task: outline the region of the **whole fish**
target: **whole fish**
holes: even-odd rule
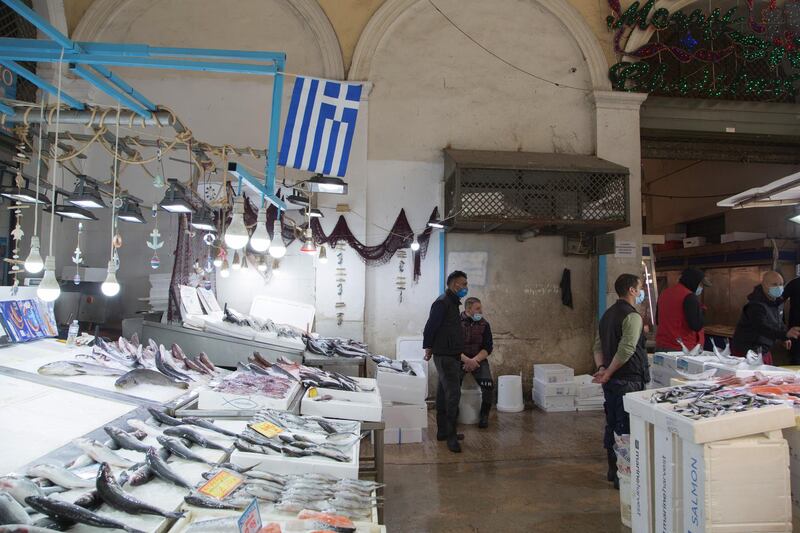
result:
[[[208,461],[201,456],[195,453],[185,446],[181,440],[177,438],[166,436],[160,436],[156,439],[161,445],[171,453],[177,456],[187,460],[209,464]]]
[[[126,367],[132,367],[136,359],[120,352],[116,347],[107,343],[99,336],[95,338],[95,345],[92,352],[106,357]]]
[[[151,437],[156,437],[162,435],[163,431],[160,429],[150,425],[141,420],[137,419],[128,419],[127,422],[128,426],[142,432]]]
[[[265,368],[268,368],[272,366],[272,363],[262,356],[258,351],[254,351],[253,354],[253,359],[254,357],[256,363]]]
[[[41,488],[28,478],[11,476],[4,476],[0,478],[0,489],[11,495],[21,505],[25,505],[25,498],[29,496],[39,496],[43,497],[45,495]]]
[[[184,423],[187,423],[222,434],[227,436],[234,437],[234,438],[238,436],[237,433],[228,430],[218,426],[212,423],[205,419],[197,417],[186,417],[182,419]]]
[[[283,368],[279,365],[272,365],[269,370],[270,374],[289,379],[292,381],[299,381],[298,377]]]
[[[274,445],[260,445],[251,443],[241,439],[239,439],[234,444],[235,448],[241,451],[251,453],[264,454],[269,455],[276,452],[281,454],[281,447]]]
[[[128,389],[140,384],[149,384],[163,386],[172,386],[185,389],[189,387],[188,383],[170,377],[155,370],[143,368],[136,368],[120,376],[115,382],[115,386],[119,388]]]
[[[177,426],[184,425],[182,421],[168,415],[164,412],[160,410],[156,409],[152,407],[148,407],[148,411],[153,417],[157,421],[162,424],[169,426]]]
[[[140,486],[145,484],[154,479],[155,475],[151,468],[145,463],[134,470],[128,477],[128,483],[132,486]]]
[[[157,477],[174,484],[189,489],[193,486],[172,470],[166,462],[158,456],[155,449],[151,448],[145,455],[147,464]]]
[[[118,428],[111,426],[105,426],[104,430],[120,448],[144,453],[147,452],[150,446],[140,441],[130,434]]]
[[[113,529],[120,529],[130,533],[145,533],[140,530],[135,529],[115,520],[101,516],[77,505],[64,501],[37,497],[28,497],[26,501],[33,509],[58,521],[67,521],[80,523],[100,528]]]
[[[224,463],[220,463],[216,465],[220,468],[223,468],[234,471],[241,474],[248,474],[258,465],[253,465],[249,467],[242,467],[229,462]]]
[[[126,468],[133,466],[134,462],[120,456],[112,451],[101,443],[92,439],[80,438],[72,442],[81,449],[86,454],[99,463],[108,463],[115,466]]]
[[[224,502],[220,500],[206,496],[198,492],[194,492],[184,497],[184,501],[188,504],[198,507],[213,509],[230,510],[237,510],[244,509],[250,502],[246,502],[240,505],[233,501]]]
[[[238,530],[238,523],[239,517],[233,516],[234,517],[229,517],[210,519],[194,522],[184,531],[187,533],[202,533],[206,532],[215,533],[223,531],[234,531]]]
[[[103,503],[103,501],[99,494],[96,490],[92,490],[74,500],[74,504],[89,510],[92,511],[96,511]]]
[[[216,367],[205,352],[200,352],[197,357],[197,358],[212,374],[218,372]]]
[[[186,358],[191,360],[198,367],[199,367],[201,372],[208,375],[212,375],[215,373],[207,367],[198,355],[198,356]]]
[[[83,479],[63,467],[51,464],[38,464],[27,469],[26,474],[30,477],[39,477],[47,479],[55,484],[69,489],[86,488],[92,488],[95,482],[91,479]]]
[[[97,483],[97,490],[104,502],[118,510],[131,514],[148,514],[161,516],[167,518],[178,518],[182,517],[184,513],[167,511],[163,510],[139,500],[128,494],[119,486],[111,471],[109,464],[103,462],[98,470]]]
[[[164,353],[159,349],[155,355],[155,363],[157,370],[166,376],[170,377],[177,380],[184,380],[185,378],[181,376],[178,372],[174,370],[166,364],[163,358]]]
[[[65,376],[88,375],[101,376],[118,376],[124,374],[125,370],[117,368],[95,364],[76,361],[56,361],[44,365],[39,368],[37,372],[44,375]]]
[[[59,530],[48,528],[50,527],[41,527],[37,525],[17,524],[5,524],[0,526],[0,533],[52,533]]]
[[[158,369],[166,374],[177,378],[177,379],[189,381],[194,381],[189,375],[177,370],[176,366],[177,366],[171,355],[163,345],[159,345],[159,354],[161,357],[162,367],[166,369],[166,373],[160,366]]]
[[[260,500],[276,503],[281,500],[282,496],[281,492],[269,490],[265,487],[257,485],[246,485],[243,490],[247,494]]]
[[[334,460],[338,462],[349,462],[351,459],[351,457],[342,453],[338,451],[327,448],[321,447],[315,447],[306,451],[316,455]]]
[[[168,436],[184,438],[203,447],[225,451],[227,451],[227,448],[207,439],[202,435],[196,431],[190,426],[184,425],[171,427],[164,430],[164,434]]]
[[[10,494],[4,491],[0,491],[0,524],[30,524],[31,522],[30,518],[22,505]]]

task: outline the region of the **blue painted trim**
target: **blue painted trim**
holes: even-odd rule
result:
[[[599,255],[598,258],[598,322],[600,320],[605,312],[607,305],[607,293],[606,289],[607,285],[607,257],[604,255]]]
[[[123,80],[101,65],[95,65],[92,67],[109,81],[133,98],[149,111],[156,111],[158,107],[143,95]]]
[[[278,144],[284,77],[283,73],[284,65],[282,61],[279,61],[276,66],[278,71],[274,77],[272,94],[270,122],[268,135],[267,160],[265,175],[266,177],[265,186],[266,184],[265,192],[268,197],[276,197],[276,171],[278,156]]]
[[[1,102],[0,103],[0,113],[2,113],[8,116],[14,116],[15,112],[15,110],[11,107]]]
[[[255,191],[282,211],[286,211],[286,206],[284,202],[274,194],[269,194],[261,180],[253,176],[242,166],[235,162],[228,162],[228,172],[239,180],[239,192],[241,195],[241,186],[246,185]]]
[[[58,44],[60,48],[71,50],[74,46],[74,42],[64,35],[57,29],[31,9],[20,0],[3,0],[3,2],[35,26],[47,36]]]
[[[440,292],[443,292],[446,288],[446,234],[444,230],[439,231],[439,246],[440,248],[439,252],[440,288]]]
[[[88,68],[81,65],[70,65],[70,69],[75,73],[90,82],[96,87],[146,119],[151,118],[151,113],[117,87],[103,79]]]
[[[2,60],[0,63],[8,69],[20,76],[23,77],[41,89],[53,95],[58,95],[58,89],[51,84],[17,63],[9,60]],[[62,90],[61,95],[61,100],[66,103],[71,107],[78,110],[85,110],[85,105],[76,99],[66,94]]]

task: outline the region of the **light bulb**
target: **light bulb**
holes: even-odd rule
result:
[[[280,261],[276,258],[273,262],[272,274],[275,276],[281,276],[282,274],[280,268]]]
[[[237,251],[236,253],[235,251],[233,261],[231,267],[234,270],[240,270],[242,266],[241,263],[240,257]]]
[[[225,233],[224,241],[231,249],[238,250],[243,248],[248,244],[249,236],[244,221],[243,215],[244,211],[243,201],[241,197],[237,197],[234,203],[232,219]]]
[[[37,296],[42,300],[46,302],[51,302],[56,300],[60,295],[61,290],[58,282],[55,276],[55,258],[52,256],[48,256],[45,261],[45,272],[42,280],[37,289]]]
[[[416,235],[415,235],[410,247],[412,251],[417,251],[420,249],[420,245],[417,239]]]
[[[267,269],[267,265],[266,260],[262,257],[261,257],[257,265],[257,270],[261,272],[265,272]]]
[[[273,232],[273,238],[269,247],[269,255],[274,258],[279,259],[286,255],[287,250],[282,238],[282,232],[280,220],[276,219]]]
[[[319,253],[318,257],[319,263],[324,264],[326,264],[328,261],[327,255],[326,248],[323,244],[319,249]]]
[[[40,246],[39,239],[36,235],[31,238],[30,252],[24,263],[24,268],[28,273],[35,274],[41,271],[44,265],[40,253]]]
[[[219,256],[217,256],[213,261],[213,266],[217,268],[219,268],[222,266],[223,262],[222,258]]]
[[[250,245],[252,249],[258,252],[263,252],[267,251],[271,243],[266,227],[266,210],[263,206],[259,211],[257,216],[256,227],[250,239]]]
[[[228,262],[227,260],[223,260],[219,274],[222,278],[227,278],[230,276],[230,272]]]
[[[101,290],[103,294],[109,297],[116,296],[120,290],[120,286],[117,280],[115,273],[116,270],[113,261],[109,261],[107,270],[108,274],[105,280],[101,286]]]

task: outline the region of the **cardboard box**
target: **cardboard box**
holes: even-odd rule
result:
[[[533,366],[534,374],[534,378],[546,383],[561,383],[574,381],[574,370],[571,368],[561,364],[536,364]]]
[[[767,235],[766,233],[750,232],[734,232],[730,233],[722,234],[720,238],[721,243],[736,242],[753,240],[766,239]]]
[[[427,428],[428,424],[427,404],[417,405],[400,404],[389,402],[384,402],[383,407],[383,420],[387,429],[391,428],[395,429],[400,428],[412,429]]]
[[[537,378],[533,379],[533,390],[540,394],[542,396],[576,396],[577,390],[577,385],[574,381],[570,382],[545,382]]]
[[[706,244],[706,237],[689,237],[683,239],[683,244],[684,248],[687,248],[703,246]]]

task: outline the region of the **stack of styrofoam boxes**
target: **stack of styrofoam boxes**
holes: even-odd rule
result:
[[[721,532],[792,532],[788,469],[789,461],[788,447],[779,430],[795,423],[792,407],[781,405],[694,421],[672,412],[672,404],[651,404],[650,399],[655,390],[626,394],[624,399],[625,409],[630,415],[631,439],[631,499],[632,529],[634,533]]]
[[[168,305],[170,282],[171,284],[171,274],[153,274],[149,276],[150,285],[149,302],[152,311],[166,311]]]
[[[383,420],[385,424],[384,440],[385,444],[397,444],[422,442],[427,431],[428,416],[426,400],[428,389],[427,362],[423,360],[422,337],[399,337],[396,342],[396,360],[406,360],[417,375],[415,376],[382,370],[378,366],[377,375],[377,385],[383,400]]]
[[[783,435],[787,442],[789,447],[790,459],[790,471],[792,507],[794,516],[800,518],[800,424],[793,427],[787,428],[783,430]]]
[[[587,411],[602,410],[604,403],[604,396],[601,384],[592,383],[592,376],[588,375],[580,375],[575,377],[576,391],[576,396],[575,403],[577,411]]]
[[[538,364],[533,366],[534,374],[532,394],[534,403],[545,412],[575,411],[575,399],[577,388],[574,377],[574,369],[561,364]]]

